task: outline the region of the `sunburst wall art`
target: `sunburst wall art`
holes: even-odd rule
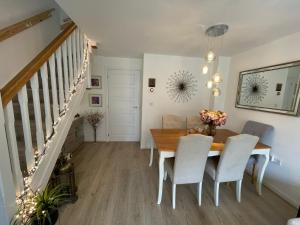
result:
[[[186,71],[179,71],[177,72],[176,72],[168,78],[167,85],[167,92],[170,98],[177,103],[183,103],[187,102],[196,94],[197,88],[197,81],[194,76],[190,72]]]
[[[267,95],[268,87],[268,82],[266,78],[265,80],[265,77],[259,74],[249,74],[243,83],[242,90],[242,96],[245,102],[246,102],[249,104],[257,104],[261,102],[265,97]]]

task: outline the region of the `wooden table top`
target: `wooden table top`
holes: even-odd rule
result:
[[[180,137],[188,135],[188,130],[184,129],[150,129],[155,144],[157,149],[160,151],[176,151],[178,143]],[[227,129],[217,129],[217,132],[215,136],[214,135],[214,140],[211,149],[211,151],[222,151],[224,148],[225,143],[228,137],[238,135],[238,133],[232,131]],[[270,149],[270,146],[260,143],[258,143],[255,148],[255,149],[259,150],[260,149]]]

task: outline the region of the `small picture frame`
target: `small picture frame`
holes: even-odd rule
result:
[[[90,94],[89,97],[89,105],[92,107],[102,107],[103,103],[103,99],[102,94]]]
[[[91,88],[98,89],[102,89],[102,76],[91,76]]]

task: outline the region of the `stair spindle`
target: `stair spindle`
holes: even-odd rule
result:
[[[54,124],[56,123],[59,115],[58,99],[57,92],[57,88],[56,73],[55,56],[56,55],[52,54],[49,60],[50,74],[51,80],[51,84],[52,90],[51,88],[52,94],[52,101],[53,117]]]
[[[65,101],[68,102],[69,98],[69,79],[68,68],[67,51],[67,42],[65,41],[62,46],[63,62],[63,67],[64,81],[65,89],[64,87],[65,91]]]
[[[57,69],[58,80],[59,88],[59,105],[60,113],[64,111],[65,107],[64,91],[63,82],[62,65],[61,48],[62,47],[59,47],[56,52],[55,55],[56,55]]]
[[[78,68],[77,65],[76,49],[76,33],[77,32],[73,31],[72,36],[72,47],[73,63],[74,79],[73,81],[75,85],[77,82],[78,73],[77,68]]]
[[[23,176],[20,168],[19,157],[17,142],[15,127],[15,122],[13,106],[12,101],[10,101],[7,105],[4,110],[5,122],[6,133],[8,146],[11,165],[12,173],[13,173],[13,177],[16,189],[16,194],[19,195],[24,189],[24,187]]]
[[[41,107],[40,104],[39,88],[38,75],[36,72],[33,77],[32,77],[30,81],[31,85],[33,99],[34,113],[35,118],[36,134],[36,138],[38,151],[40,155],[44,153],[44,133],[42,125]],[[50,63],[50,67],[51,69],[51,65]],[[56,96],[56,100],[57,102],[57,98]]]
[[[77,67],[78,69],[77,68],[78,75],[77,73],[77,78],[79,78],[81,74],[81,61],[80,46],[80,38],[79,29],[76,29],[75,31],[77,43],[76,49],[77,61]]]
[[[72,49],[72,36],[68,36],[70,37],[67,39],[68,60],[69,76],[69,83],[70,91],[72,92],[74,88],[74,75],[73,66]]]
[[[48,78],[47,63],[44,63],[41,69],[41,73],[43,92],[44,99],[45,115],[46,134],[46,138],[47,140],[51,137],[53,130],[52,124],[53,126],[52,120],[50,108],[49,89],[48,82]]]
[[[18,93],[18,98],[20,107],[22,122],[24,139],[25,147],[26,162],[27,166],[27,170],[30,171],[34,166],[34,161],[35,163],[34,156],[34,150],[32,144],[32,139],[30,123],[28,107],[28,102],[27,89],[26,84]]]

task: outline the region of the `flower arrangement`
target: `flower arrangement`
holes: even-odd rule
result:
[[[93,127],[94,131],[94,140],[96,143],[96,133],[98,124],[101,122],[104,117],[104,114],[101,112],[91,112],[87,114],[86,118],[89,124]]]
[[[206,132],[207,135],[214,136],[216,132],[216,126],[220,126],[225,125],[227,119],[227,115],[225,112],[219,111],[211,111],[204,109],[206,110],[201,111],[200,114],[200,118],[203,123],[203,124],[207,125]]]

